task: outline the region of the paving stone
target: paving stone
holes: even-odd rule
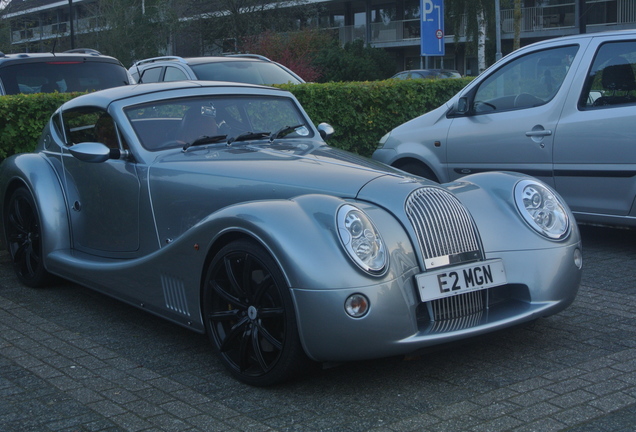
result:
[[[267,389],[253,388],[239,383],[226,373],[203,335],[196,334],[82,287],[65,283],[39,291],[22,287],[14,277],[6,253],[0,253],[0,432],[128,432],[300,431],[377,432],[443,431],[500,432],[506,431],[633,432],[636,415],[636,231],[583,227],[585,269],[580,293],[573,305],[562,313],[527,326],[509,329],[413,357],[384,359],[340,365],[311,374],[304,379]]]

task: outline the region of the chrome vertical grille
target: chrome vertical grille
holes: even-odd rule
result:
[[[438,187],[425,187],[413,191],[406,201],[406,212],[416,234],[425,267],[430,269],[440,266],[450,265],[482,258],[479,237],[471,216],[458,199],[450,193]],[[425,304],[428,331],[435,333],[450,332],[479,325],[488,306],[488,291],[475,291],[431,301]]]
[[[424,259],[456,255],[479,250],[479,241],[470,215],[463,205],[450,193],[440,188],[432,187],[426,187],[415,190],[408,198],[406,204],[406,211],[409,219],[416,233],[420,248]]]

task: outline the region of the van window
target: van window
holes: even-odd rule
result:
[[[584,89],[579,100],[579,108],[612,107],[618,105],[632,104],[636,102],[636,82],[634,70],[636,63],[636,41],[624,41],[620,42],[609,42],[601,45],[596,55],[586,79]]]
[[[473,106],[475,112],[479,113],[529,108],[544,104],[551,100],[559,89],[565,78],[574,57],[578,49],[578,45],[568,46],[534,52],[516,59],[506,64],[486,78],[476,91]]]

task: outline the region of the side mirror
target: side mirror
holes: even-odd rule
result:
[[[69,152],[80,161],[92,163],[101,163],[111,158],[111,149],[102,143],[92,142],[85,142],[74,145],[69,148]]]
[[[328,139],[333,135],[335,131],[333,127],[327,123],[323,123],[318,124],[317,128],[323,140],[327,140]]]
[[[464,96],[459,98],[455,106],[455,113],[459,115],[467,115],[469,112],[469,104],[468,97]]]

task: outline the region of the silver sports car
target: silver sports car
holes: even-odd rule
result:
[[[580,281],[582,261],[579,232],[569,209],[552,189],[528,175],[485,172],[440,185],[328,146],[323,141],[334,131],[325,123],[315,127],[294,96],[283,90],[244,84],[181,82],[118,87],[75,98],[56,110],[44,130],[35,152],[9,157],[0,166],[1,227],[18,277],[27,286],[43,286],[56,275],[117,298],[183,326],[208,335],[226,368],[239,380],[254,385],[270,385],[300,374],[310,365],[330,361],[348,361],[406,354],[433,345],[478,335],[557,313],[574,301]]]

